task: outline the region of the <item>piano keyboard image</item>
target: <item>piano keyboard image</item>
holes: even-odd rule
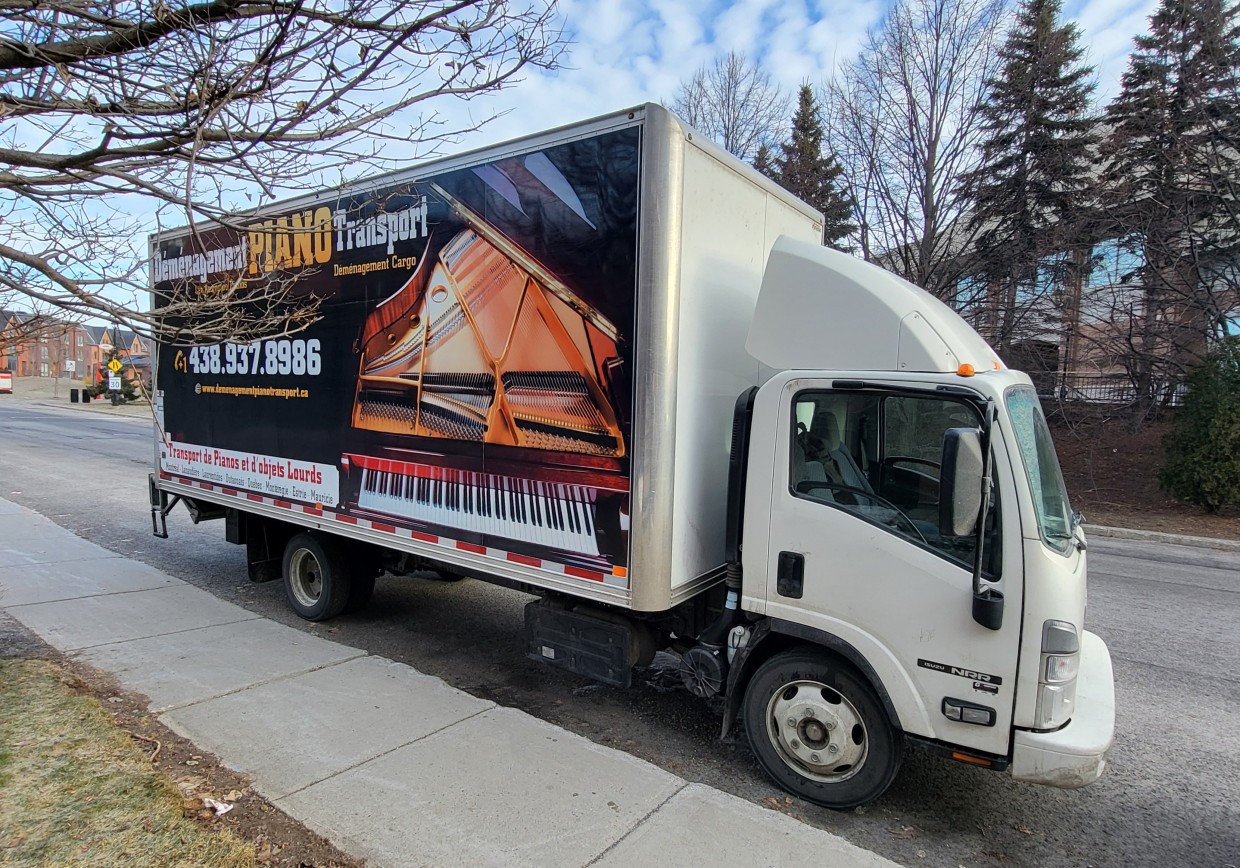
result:
[[[357,507],[411,519],[598,557],[594,520],[594,491],[587,486],[545,482],[486,473],[420,465],[403,465],[401,470],[366,466],[363,456],[353,460],[362,465]]]

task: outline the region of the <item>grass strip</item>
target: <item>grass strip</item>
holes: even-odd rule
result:
[[[253,847],[226,833],[212,833],[184,815],[182,794],[163,774],[152,768],[147,757],[94,698],[77,693],[68,681],[65,671],[50,660],[0,659],[0,865],[55,866],[252,866],[255,862]]]

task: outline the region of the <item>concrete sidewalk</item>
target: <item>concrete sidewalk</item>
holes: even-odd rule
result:
[[[891,866],[888,861],[797,820],[677,776],[620,751],[612,750],[519,711],[471,696],[407,666],[268,621],[175,578],[87,542],[28,509],[0,499],[0,607],[53,646],[117,676],[126,688],[144,693],[166,725],[254,778],[256,791],[343,849],[376,865],[519,865],[560,866],[653,864]]]

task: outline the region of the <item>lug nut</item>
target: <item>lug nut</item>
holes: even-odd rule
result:
[[[828,751],[833,754],[838,752],[838,747],[831,743],[828,747]]]
[[[792,739],[790,742],[790,746],[794,749],[800,748],[800,742],[796,739]]]
[[[789,717],[787,721],[788,726],[796,728],[797,724],[797,720],[793,717]]]
[[[820,761],[820,757],[818,753],[812,753],[811,756],[811,761],[815,762],[819,762]]]

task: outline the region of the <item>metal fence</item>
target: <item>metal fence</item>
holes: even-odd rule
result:
[[[1130,405],[1137,402],[1139,396],[1137,386],[1127,374],[1107,374],[1054,372],[1034,379],[1040,396],[1044,402],[1069,403],[1117,407]],[[1182,382],[1166,379],[1157,379],[1151,385],[1146,397],[1159,407],[1179,407],[1183,402],[1188,387]]]

